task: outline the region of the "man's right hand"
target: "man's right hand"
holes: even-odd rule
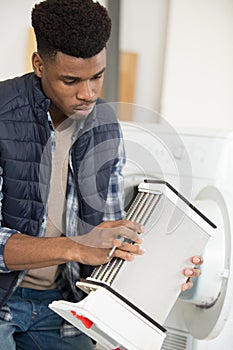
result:
[[[69,237],[75,242],[83,245],[82,258],[85,260],[80,262],[92,265],[99,265],[108,262],[108,255],[112,247],[117,246],[112,257],[118,257],[128,261],[132,261],[134,259],[134,255],[141,255],[145,252],[139,245],[144,240],[140,236],[141,233],[145,232],[145,228],[141,224],[137,223],[127,220],[121,220],[117,221],[107,221],[102,223],[96,227],[88,233],[82,236],[74,237]],[[128,239],[135,243],[134,244],[123,242],[118,237],[123,237]]]
[[[111,221],[105,222],[96,227],[87,234],[82,236],[74,237],[34,237],[20,233],[16,233],[11,236],[6,243],[4,250],[4,262],[8,270],[22,270],[38,268],[62,264],[69,262],[78,262],[91,265],[99,265],[108,262],[108,255],[111,249],[114,245],[118,246],[113,255],[128,261],[134,260],[134,254],[141,255],[144,251],[137,245],[142,243],[142,238],[137,235],[145,230],[140,224],[125,220],[119,221]],[[119,235],[131,239],[135,244],[123,243],[118,239]]]

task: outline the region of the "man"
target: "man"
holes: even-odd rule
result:
[[[124,150],[119,125],[112,110],[97,97],[101,89],[106,65],[106,46],[111,30],[111,21],[105,8],[91,0],[46,0],[35,6],[32,12],[32,24],[35,31],[38,51],[32,55],[34,73],[0,83],[0,194],[1,212],[0,243],[0,297],[1,301],[0,324],[0,343],[4,350],[52,349],[57,350],[75,349],[86,350],[93,349],[93,343],[88,337],[67,323],[47,307],[50,302],[57,299],[78,301],[83,297],[82,292],[75,287],[75,281],[90,274],[92,266],[105,263],[111,247],[117,245],[114,255],[129,261],[133,260],[135,254],[144,254],[139,245],[142,241],[138,234],[143,232],[144,228],[139,224],[124,220],[122,168],[124,164]],[[121,244],[117,235],[129,238],[138,244]],[[188,276],[200,274],[198,269],[187,269],[184,273]],[[202,258],[194,257],[193,262],[198,264]],[[188,288],[192,282],[188,281],[182,288]]]

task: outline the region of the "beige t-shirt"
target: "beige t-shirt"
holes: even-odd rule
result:
[[[48,223],[45,235],[47,237],[58,237],[65,233],[65,208],[66,202],[65,197],[67,184],[68,164],[69,150],[71,146],[71,139],[74,129],[74,123],[70,123],[72,124],[62,130],[56,130],[56,144],[55,151],[52,162],[52,169],[49,200],[48,203]],[[42,290],[52,289],[56,287],[55,281],[57,276],[59,273],[59,268],[56,264],[55,266],[29,270],[20,285],[21,287]]]

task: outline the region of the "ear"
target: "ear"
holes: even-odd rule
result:
[[[32,64],[34,72],[35,73],[37,77],[41,78],[42,77],[43,65],[44,65],[43,60],[39,54],[38,52],[34,52],[32,55]]]

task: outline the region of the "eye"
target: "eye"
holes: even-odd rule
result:
[[[103,74],[104,73],[101,73],[97,75],[92,78],[92,80],[96,80],[102,78]]]
[[[66,85],[73,85],[78,81],[75,79],[71,79],[73,80],[63,80],[63,83]]]

